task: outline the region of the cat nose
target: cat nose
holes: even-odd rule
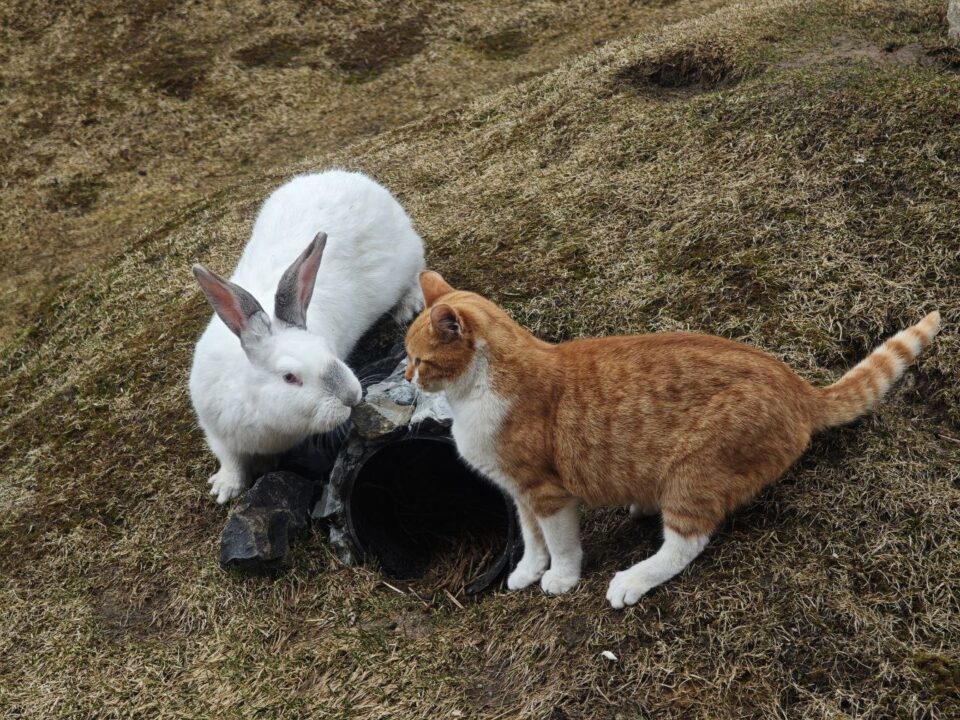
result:
[[[362,399],[363,393],[362,389],[358,389],[353,393],[348,395],[344,400],[344,404],[350,407],[354,407],[360,403]]]

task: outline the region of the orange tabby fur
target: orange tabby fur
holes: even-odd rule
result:
[[[724,517],[775,480],[802,454],[815,430],[850,421],[870,409],[939,329],[939,313],[928,314],[921,322],[888,341],[831,387],[814,388],[779,360],[746,345],[718,337],[687,333],[673,333],[577,340],[553,345],[537,339],[494,304],[473,293],[453,290],[437,273],[423,272],[420,280],[427,306],[407,332],[408,376],[427,390],[447,390],[454,412],[454,429],[476,419],[459,416],[451,389],[469,373],[477,376],[477,393],[492,393],[504,409],[495,419],[492,468],[465,453],[465,458],[505,487],[516,498],[527,545],[544,544],[545,520],[581,501],[589,505],[631,505],[643,512],[661,512],[665,529],[681,544],[700,538],[687,554],[697,554]],[[617,607],[633,602],[649,588],[637,587],[610,600]],[[545,572],[545,555],[528,560],[530,578]],[[575,583],[579,575],[579,557],[571,556],[565,571]],[[571,583],[550,581],[561,592]],[[662,564],[651,577],[664,575]],[[687,563],[670,555],[669,563]]]

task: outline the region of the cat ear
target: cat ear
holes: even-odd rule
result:
[[[454,290],[442,277],[440,274],[434,271],[425,270],[419,273],[419,282],[425,301],[426,307],[431,307],[436,300],[442,296]]]
[[[462,322],[460,317],[454,308],[449,305],[443,304],[432,307],[430,313],[430,317],[432,326],[436,335],[441,342],[451,342],[462,337]]]

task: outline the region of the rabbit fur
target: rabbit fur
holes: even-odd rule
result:
[[[393,309],[398,322],[408,322],[424,305],[417,278],[424,265],[423,245],[404,210],[388,190],[361,173],[334,170],[295,177],[272,193],[260,210],[250,238],[229,281],[196,264],[194,275],[216,312],[196,345],[189,385],[192,403],[209,445],[221,467],[210,479],[211,493],[221,505],[246,489],[259,458],[284,451],[309,435],[330,431],[345,422],[362,395],[360,383],[343,361],[366,330],[383,314]]]

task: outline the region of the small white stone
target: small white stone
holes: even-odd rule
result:
[[[609,661],[614,662],[618,660],[617,656],[612,652],[608,650],[606,650],[601,653],[602,657]]]

